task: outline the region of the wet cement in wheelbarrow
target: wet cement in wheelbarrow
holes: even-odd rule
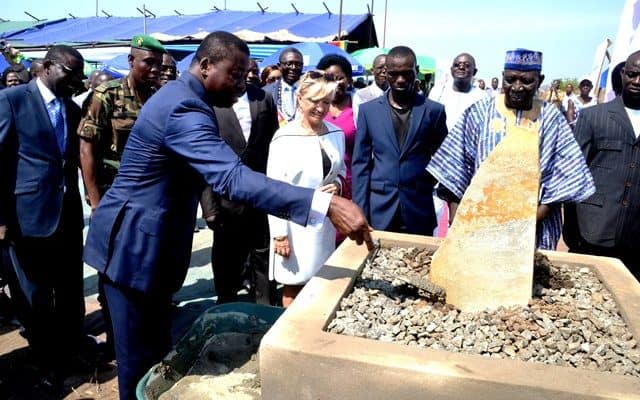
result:
[[[264,333],[249,333],[229,332],[216,335],[205,344],[198,358],[185,377],[181,379],[170,389],[159,397],[159,400],[185,400],[218,399],[252,400],[261,398],[258,355],[258,348]]]

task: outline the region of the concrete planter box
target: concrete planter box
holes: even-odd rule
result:
[[[332,319],[341,299],[350,292],[355,278],[359,275],[367,254],[366,248],[347,240],[336,250],[316,277],[309,282],[294,303],[276,323],[263,339],[260,348],[260,369],[263,399],[272,400],[335,400],[482,399],[640,399],[640,379],[634,377],[509,359],[494,359],[477,355],[411,347],[396,343],[390,343],[330,333],[323,331]],[[593,268],[617,301],[621,313],[635,337],[640,343],[640,286],[619,260],[557,252],[545,252],[553,263],[566,263]],[[380,238],[383,247],[397,246],[436,249],[441,240],[429,237],[381,232],[375,232],[375,237]]]

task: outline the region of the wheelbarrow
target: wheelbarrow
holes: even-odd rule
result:
[[[202,313],[164,359],[149,370],[138,383],[136,390],[136,396],[138,400],[155,400],[186,375],[194,364],[199,358],[204,346],[217,338],[230,333],[251,334],[264,334],[275,322],[283,312],[283,308],[257,304],[256,303],[230,303],[212,307]]]

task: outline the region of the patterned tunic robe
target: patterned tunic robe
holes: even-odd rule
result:
[[[514,123],[520,125],[522,121],[533,121],[539,128],[541,182],[539,203],[551,206],[551,213],[542,222],[538,228],[536,242],[538,247],[544,249],[556,249],[562,230],[561,202],[579,202],[591,196],[595,191],[593,180],[579,147],[568,124],[555,106],[535,99],[531,110],[525,111],[508,109],[504,102],[504,95],[499,95],[494,98],[487,98],[474,104],[464,112],[426,168],[439,182],[456,196],[461,199],[478,167],[505,135],[507,123]]]

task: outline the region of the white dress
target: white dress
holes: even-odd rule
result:
[[[343,131],[335,125],[325,121],[328,130],[327,134],[320,136],[305,134],[305,129],[301,127],[300,120],[297,119],[277,130],[270,144],[266,176],[298,186],[316,189],[324,185],[338,181],[346,176],[346,169],[344,161],[345,141]],[[270,278],[282,284],[297,285],[305,284],[321,267],[335,249],[335,240],[336,230],[326,217],[324,223],[316,227],[305,227],[269,214],[268,218],[271,238],[281,236],[288,236],[291,252],[288,258],[275,254],[273,240],[270,241]],[[323,165],[321,151],[321,145],[331,162],[331,168],[327,176],[323,177]]]

